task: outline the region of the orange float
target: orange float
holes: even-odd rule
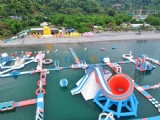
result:
[[[46,94],[45,90],[43,88],[39,88],[35,91],[36,95],[41,94]]]

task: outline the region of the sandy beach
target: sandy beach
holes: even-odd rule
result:
[[[13,47],[20,46],[28,46],[41,44],[52,43],[57,43],[55,44],[64,43],[75,43],[92,42],[99,42],[116,41],[120,41],[137,40],[160,40],[160,33],[157,33],[153,31],[149,32],[141,32],[141,35],[137,35],[136,32],[132,32],[131,31],[127,32],[111,32],[95,33],[93,37],[89,37],[67,38],[54,38],[53,36],[48,37],[34,38],[31,36],[30,35],[25,37],[26,38],[11,41],[7,43],[3,42],[5,41],[0,41],[0,47],[4,47],[13,46]]]

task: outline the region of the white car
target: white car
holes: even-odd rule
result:
[[[15,36],[14,36],[10,39],[13,40],[15,40],[19,37]]]
[[[15,40],[19,37],[15,36],[11,37],[13,38],[7,39],[6,38],[5,43],[9,42],[13,40]]]

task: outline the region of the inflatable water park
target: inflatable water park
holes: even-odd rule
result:
[[[85,75],[81,79],[76,82],[76,86],[70,90],[70,95],[73,96],[80,94],[84,98],[84,102],[89,101],[89,100],[96,104],[97,108],[101,109],[101,113],[97,116],[97,120],[114,120],[117,118],[124,118],[129,116],[133,116],[137,117],[138,108],[139,104],[141,104],[138,100],[136,95],[134,94],[134,90],[136,90],[145,98],[149,101],[158,112],[160,112],[160,104],[158,100],[151,95],[148,91],[152,89],[160,89],[160,83],[153,85],[149,85],[141,86],[136,83],[131,77],[123,72],[121,65],[130,63],[134,65],[136,70],[140,72],[150,71],[155,70],[156,66],[160,66],[160,62],[153,58],[148,57],[146,54],[140,55],[136,58],[132,55],[132,51],[126,54],[122,55],[121,61],[117,62],[111,62],[110,57],[104,57],[102,63],[88,64],[85,60],[81,60],[80,61],[73,48],[68,48],[69,52],[70,52],[74,59],[74,63],[68,66],[60,66],[59,62],[60,61],[45,57],[52,52],[58,52],[58,50],[52,51],[36,51],[38,52],[26,51],[27,52],[22,51],[20,56],[16,55],[16,53],[9,54],[6,52],[1,52],[0,63],[0,78],[2,79],[8,77],[17,77],[21,75],[34,75],[39,73],[39,80],[37,80],[37,89],[35,90],[36,98],[28,99],[29,100],[15,101],[13,100],[5,102],[5,101],[0,103],[0,112],[10,111],[17,108],[31,105],[36,104],[35,120],[44,120],[45,118],[44,114],[45,110],[45,95],[46,93],[45,86],[47,86],[47,75],[52,71],[56,71],[60,72],[62,70],[66,69],[70,69],[74,70],[81,69],[85,71]],[[64,76],[59,82],[59,86],[65,89],[70,83]],[[32,63],[36,64],[36,68],[28,71],[23,71],[23,68]],[[159,116],[155,116],[147,118],[143,118],[135,119],[134,120],[160,120],[160,114]],[[47,68],[47,65],[51,65],[49,64],[53,64],[52,68]],[[111,69],[104,69],[104,66],[107,66]],[[101,47],[101,51],[105,51],[105,49]],[[86,47],[84,51],[88,50]],[[113,109],[113,105],[115,109]]]

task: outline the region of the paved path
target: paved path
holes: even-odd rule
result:
[[[53,43],[73,43],[90,42],[100,42],[111,41],[115,41],[124,40],[122,41],[131,40],[160,40],[160,33],[150,32],[142,32],[141,35],[136,35],[136,33],[134,32],[105,32],[103,33],[96,33],[93,37],[83,38],[85,37],[77,38],[60,38],[46,37],[38,38],[34,38],[30,36],[28,36],[22,39],[16,40],[6,43],[5,43],[1,41],[0,43],[0,47],[15,46],[25,46],[30,45],[28,46],[40,44]]]

